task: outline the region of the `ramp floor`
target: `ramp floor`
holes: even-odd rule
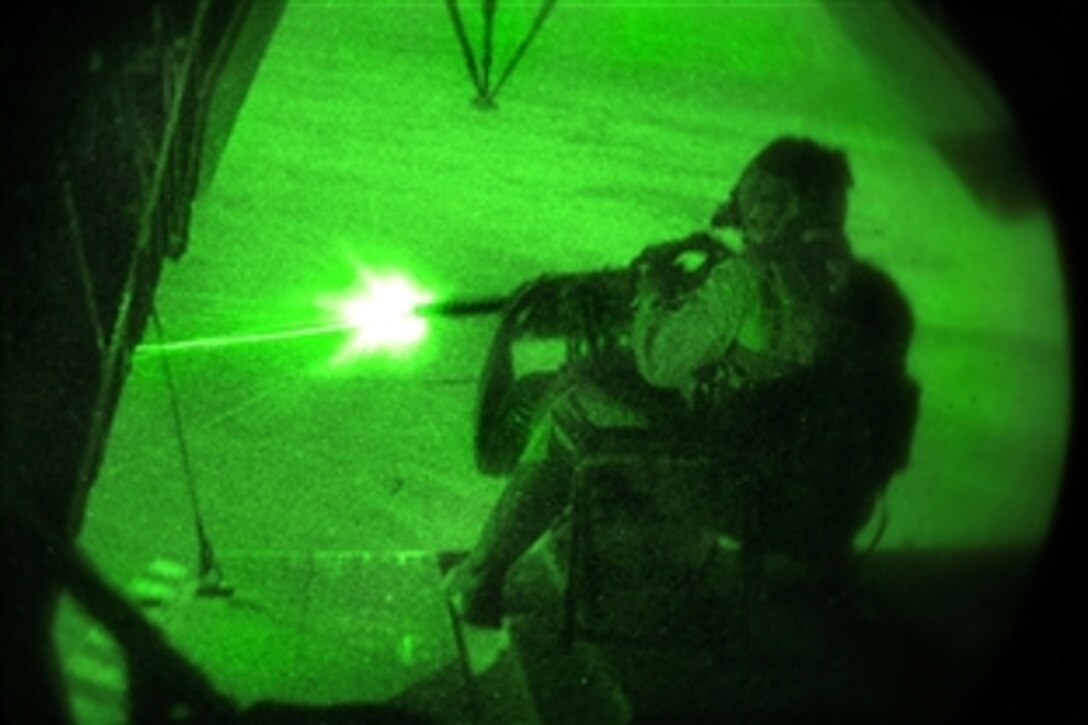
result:
[[[701,580],[661,598],[635,586],[619,591],[598,590],[595,608],[581,608],[575,640],[564,639],[562,578],[547,547],[538,547],[513,570],[507,589],[508,615],[502,630],[477,629],[452,617],[440,584],[451,557],[433,552],[249,553],[221,557],[230,590],[218,596],[199,595],[181,567],[156,561],[131,589],[173,643],[255,722],[274,705],[293,708],[295,722],[312,722],[301,715],[383,705],[430,723],[484,723],[689,721],[693,718],[739,721],[875,718],[882,722],[947,721],[982,682],[1017,612],[1032,557],[1014,552],[882,552],[864,560],[858,589],[842,599],[825,599],[793,577],[787,565],[770,561],[759,597],[745,610],[736,552],[719,550]],[[78,723],[123,723],[124,672],[120,653],[101,631],[67,613],[57,629]]]

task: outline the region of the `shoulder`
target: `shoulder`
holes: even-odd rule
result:
[[[910,306],[906,296],[899,285],[890,274],[869,262],[862,260],[854,260],[850,265],[848,283],[851,294],[860,302],[864,302],[875,305],[882,312],[910,316]]]
[[[844,301],[850,316],[859,322],[867,333],[887,339],[908,342],[913,334],[914,324],[913,315],[908,299],[898,284],[887,272],[864,260],[855,260],[850,267]]]

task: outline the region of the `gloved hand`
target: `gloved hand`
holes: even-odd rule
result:
[[[541,337],[557,337],[562,335],[562,321],[565,290],[558,276],[543,275],[522,285],[514,294],[505,315],[504,320],[516,336]]]
[[[636,278],[636,288],[639,299],[656,298],[662,300],[667,304],[675,302],[702,284],[716,265],[731,254],[730,250],[712,237],[703,233],[697,233],[681,240],[647,247],[631,264]]]

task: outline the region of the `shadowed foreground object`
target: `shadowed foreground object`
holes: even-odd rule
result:
[[[831,602],[812,597],[783,560],[769,562],[765,594],[746,622],[740,619],[739,565],[735,553],[722,550],[700,583],[685,582],[663,598],[637,593],[614,579],[605,584],[592,626],[613,632],[613,640],[569,643],[562,638],[562,600],[550,543],[535,550],[516,567],[508,587],[511,609],[504,633],[491,634],[451,620],[441,589],[442,571],[458,557],[415,552],[226,553],[222,560],[236,592],[226,599],[194,596],[185,579],[171,574],[168,590],[147,612],[174,645],[182,649],[239,708],[239,722],[346,722],[365,713],[374,722],[573,722],[603,723],[699,717],[758,719],[864,717],[899,723],[946,720],[982,683],[1032,564],[1026,552],[877,553],[863,563],[860,589],[847,599]],[[79,710],[117,715],[120,698],[107,699],[97,681],[124,668],[97,635],[86,637],[65,666]],[[162,565],[144,575],[164,581]],[[657,622],[649,641],[645,622]],[[97,676],[86,667],[97,658]]]

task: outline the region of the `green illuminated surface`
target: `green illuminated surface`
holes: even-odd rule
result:
[[[912,465],[888,490],[889,524],[881,548],[1037,545],[1046,531],[1058,485],[1068,417],[1067,335],[1053,234],[1043,209],[1013,214],[969,184],[935,139],[993,139],[1006,123],[987,94],[886,8],[772,3],[561,3],[489,113],[469,105],[473,93],[442,4],[296,2],[286,12],[220,164],[214,186],[196,203],[191,251],[166,274],[157,301],[169,341],[230,341],[169,352],[208,531],[218,550],[433,550],[468,548],[501,486],[474,473],[470,446],[474,385],[494,323],[492,319],[400,321],[392,337],[410,345],[396,355],[368,355],[377,342],[353,324],[371,312],[335,299],[361,281],[359,268],[406,273],[411,301],[500,294],[545,271],[575,271],[624,264],[644,246],[701,228],[745,162],[774,135],[797,132],[846,148],[856,175],[848,227],[856,252],[886,268],[909,294],[918,326],[909,366],[925,388]],[[162,369],[153,354],[136,357],[90,509],[83,541],[111,578],[127,582],[152,558],[196,559],[190,512]],[[507,57],[537,10],[529,3],[499,7],[495,63]],[[470,34],[479,33],[477,15],[465,9]],[[288,333],[273,344],[260,336]]]

